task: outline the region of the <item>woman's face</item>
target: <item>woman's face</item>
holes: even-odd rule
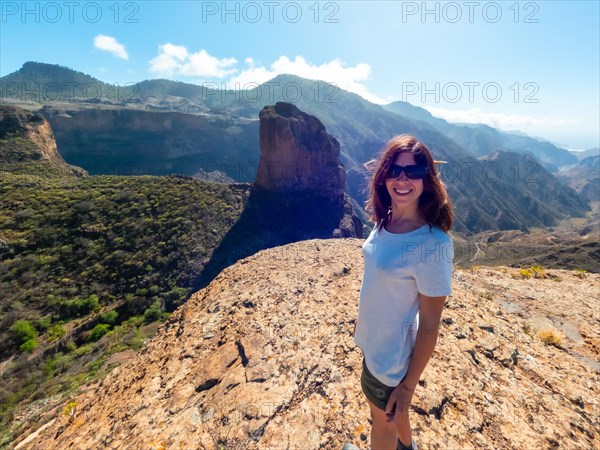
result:
[[[386,179],[386,187],[392,200],[392,204],[399,208],[403,209],[408,206],[417,208],[419,198],[424,190],[424,183],[423,179],[409,179],[404,171],[398,177],[393,179],[389,178]],[[404,166],[417,164],[416,163],[413,155],[407,152],[399,153],[394,162],[397,165]]]

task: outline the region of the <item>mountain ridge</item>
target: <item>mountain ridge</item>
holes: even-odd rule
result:
[[[499,185],[486,177],[480,161],[455,141],[428,123],[409,119],[365,100],[332,84],[303,79],[292,75],[280,75],[269,82],[241,91],[215,91],[208,88],[167,81],[147,82],[161,88],[161,93],[146,91],[140,96],[116,103],[88,102],[48,105],[39,109],[52,124],[61,153],[68,162],[87,168],[90,173],[111,173],[164,175],[173,172],[191,175],[217,170],[239,182],[250,182],[254,179],[259,157],[257,116],[265,96],[278,101],[283,97],[293,95],[285,89],[292,87],[301,94],[294,104],[305,112],[318,118],[340,143],[341,160],[345,167],[348,192],[356,203],[363,204],[367,198],[369,173],[363,164],[375,157],[388,139],[400,133],[414,134],[427,144],[436,159],[445,161],[457,172],[447,184],[450,195],[455,201],[457,210],[455,226],[457,230],[467,234],[493,229],[525,229],[538,224],[553,225],[566,217],[558,205],[552,205],[550,217],[537,217],[529,223],[516,220],[521,214],[517,205],[507,200],[507,192],[498,191]],[[568,214],[583,216],[589,208],[578,201],[564,206],[570,210]],[[193,100],[166,95],[162,100],[142,95],[185,93],[189,90],[194,91]],[[507,211],[502,222],[498,223],[494,219],[501,203]],[[556,189],[564,191],[563,198],[571,198],[570,188],[556,181]],[[527,186],[520,184],[518,197],[528,197]],[[469,171],[472,166],[477,166],[474,179]],[[173,92],[172,87],[186,92]]]

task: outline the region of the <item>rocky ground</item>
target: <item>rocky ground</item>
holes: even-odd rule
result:
[[[139,354],[122,356],[125,361],[101,381],[75,397],[58,401],[16,440],[16,449],[340,449],[345,442],[352,442],[362,449],[369,449],[370,422],[367,404],[360,388],[361,352],[353,343],[353,328],[356,318],[363,263],[361,251],[362,239],[308,240],[262,251],[232,265],[177,310]],[[600,274],[553,269],[535,273],[504,266],[454,269],[453,294],[448,297],[437,347],[416,389],[411,410],[412,434],[421,449],[600,449],[599,415],[600,367]]]

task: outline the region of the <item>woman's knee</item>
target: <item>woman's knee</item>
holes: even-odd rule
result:
[[[395,425],[391,422],[387,422],[387,418],[384,411],[378,407],[369,400],[367,399],[371,412],[371,417],[373,424],[373,426],[382,429],[386,429],[395,430]]]

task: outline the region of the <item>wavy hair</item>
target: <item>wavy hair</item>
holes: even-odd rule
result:
[[[378,224],[380,228],[388,222],[391,209],[391,199],[386,186],[386,174],[400,153],[407,152],[413,155],[416,164],[428,166],[428,173],[423,180],[423,192],[419,198],[418,209],[428,224],[439,228],[446,233],[450,230],[453,222],[453,210],[452,203],[448,195],[445,183],[441,180],[440,175],[435,166],[435,162],[428,147],[411,135],[403,134],[395,137],[388,141],[383,149],[379,158],[367,162],[363,165],[370,171],[376,166],[369,182],[370,193],[365,205],[366,210],[369,214],[370,220]]]

